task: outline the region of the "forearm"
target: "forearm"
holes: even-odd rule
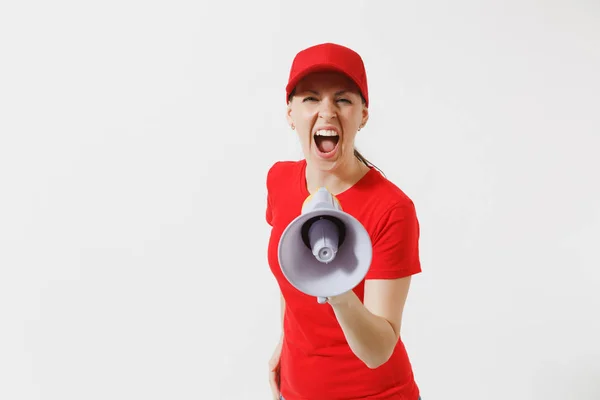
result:
[[[282,294],[280,294],[280,314],[281,322],[280,320],[281,326],[281,334],[280,338],[283,339],[284,333],[284,326],[285,306],[285,300]]]
[[[351,349],[357,357],[363,361],[370,368],[376,368],[386,362],[392,354],[398,339],[396,334],[390,323],[383,318],[373,314],[367,309],[352,290],[346,294],[340,296],[330,302],[331,305],[348,343]]]

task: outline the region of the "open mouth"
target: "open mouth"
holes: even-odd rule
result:
[[[319,130],[314,134],[314,139],[318,152],[325,156],[330,156],[334,154],[338,144],[340,138],[337,132],[333,130]]]

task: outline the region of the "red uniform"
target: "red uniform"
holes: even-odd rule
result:
[[[306,185],[305,172],[306,160],[277,162],[270,168],[267,178],[268,197],[267,201],[266,220],[272,227],[268,250],[268,262],[286,301],[284,321],[284,338],[281,357],[281,394],[287,400],[346,400],[359,399],[418,400],[419,392],[404,344],[399,340],[391,358],[383,365],[375,369],[368,368],[351,350],[330,305],[318,303],[316,297],[303,294],[292,286],[282,274],[278,261],[278,245],[281,235],[288,224],[300,214],[302,204],[309,195]],[[343,210],[358,219],[369,233],[373,244],[373,255],[371,267],[365,279],[391,279],[409,276],[421,272],[418,244],[419,238],[419,226],[413,202],[408,196],[375,169],[371,168],[369,172],[351,188],[336,196]],[[353,291],[363,300],[364,280]]]

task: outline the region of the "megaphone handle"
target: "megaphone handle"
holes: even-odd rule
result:
[[[321,296],[317,297],[317,300],[319,304],[323,304],[327,302],[327,297],[319,297]]]

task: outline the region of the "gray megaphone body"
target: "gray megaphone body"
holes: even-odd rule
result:
[[[327,297],[339,295],[356,287],[363,279],[369,270],[372,258],[372,243],[368,233],[361,223],[353,216],[343,211],[338,200],[325,188],[320,188],[306,199],[302,207],[301,214],[288,225],[283,232],[278,247],[278,259],[283,274],[293,287],[304,293],[316,297],[319,303],[326,303]]]

